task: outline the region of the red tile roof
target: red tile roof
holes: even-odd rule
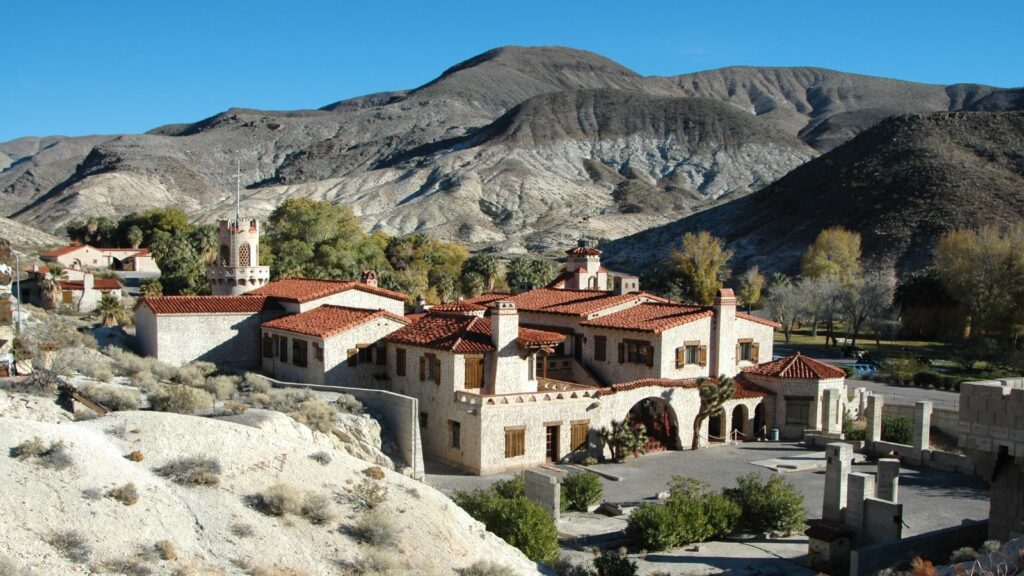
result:
[[[66,254],[71,253],[88,246],[88,245],[80,243],[73,243],[66,246],[51,250],[40,255],[41,258],[55,258]]]
[[[368,310],[329,305],[325,305],[306,312],[287,316],[263,323],[262,327],[315,336],[325,339],[329,337],[378,318],[387,318],[403,324],[409,324],[406,319],[383,310]]]
[[[713,317],[713,310],[707,307],[699,306],[692,306],[670,303],[642,303],[637,305],[609,315],[581,322],[581,325],[599,327],[648,332],[658,334],[666,330],[704,318]]]
[[[660,301],[665,300],[646,293],[634,293],[618,295],[606,291],[584,290],[566,290],[550,288],[540,288],[512,295],[504,294],[486,294],[470,299],[470,302],[486,305],[498,300],[508,300],[513,302],[520,311],[547,313],[577,316],[585,316],[611,307],[630,302],[638,303],[651,300]]]
[[[771,320],[763,318],[753,315],[740,312],[736,312],[736,318],[741,318],[746,320],[770,326],[777,329],[781,328],[781,324]]]
[[[145,305],[157,315],[188,314],[231,314],[256,313],[268,307],[269,303],[267,298],[247,295],[235,296],[143,296],[136,307]]]
[[[742,369],[744,373],[756,374],[760,375],[786,379],[808,379],[815,380],[841,378],[845,377],[845,372],[839,368],[813,359],[798,353],[773,361]]]
[[[566,254],[576,256],[584,255],[585,256],[598,256],[604,253],[596,248],[580,246],[575,247],[566,251]]]
[[[491,335],[491,318],[443,313],[428,313],[410,326],[400,329],[387,336],[388,340],[392,342],[450,351],[457,353],[482,353],[495,350]],[[519,327],[517,342],[522,346],[527,347],[545,345],[554,345],[564,341],[565,335],[529,328]]]
[[[475,312],[485,312],[488,307],[461,299],[456,301],[437,305],[430,308],[430,312],[452,312],[456,313]]]
[[[408,297],[404,294],[378,287],[368,285],[358,281],[348,280],[329,280],[298,278],[288,278],[272,282],[247,294],[251,295],[264,296],[284,301],[303,303],[346,291],[354,289],[378,295],[397,300],[405,301]]]
[[[110,278],[96,278],[93,283],[94,290],[120,290],[124,287],[118,280]],[[62,290],[76,291],[80,291],[84,290],[84,281],[58,281]]]
[[[637,380],[616,384],[598,389],[595,395],[598,396],[610,395],[619,392],[648,387],[658,387],[681,388],[694,389],[699,387],[699,379],[676,379],[654,378],[646,378]],[[705,379],[713,382],[716,379]]]
[[[741,377],[734,378],[735,388],[733,399],[741,399],[759,397],[763,397],[769,395],[774,395],[774,393],[767,389],[756,385],[747,381]]]

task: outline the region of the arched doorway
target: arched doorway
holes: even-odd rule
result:
[[[729,439],[733,441],[746,441],[746,425],[748,418],[747,406],[740,404],[733,409],[731,416],[731,421]]]
[[[765,413],[765,404],[762,402],[757,404],[754,410],[753,425],[753,436],[758,438],[767,439],[767,435]]]
[[[708,418],[708,443],[717,443],[725,441],[725,410],[720,410],[717,414],[713,415]]]
[[[630,409],[626,419],[633,429],[642,424],[646,430],[647,440],[645,446],[646,452],[652,452],[666,450],[674,450],[678,448],[678,424],[675,412],[666,400],[652,397],[641,400]]]

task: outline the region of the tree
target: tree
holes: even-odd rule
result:
[[[510,260],[507,267],[506,281],[513,290],[525,290],[542,287],[551,282],[555,278],[554,267],[550,261],[543,259],[518,256]]]
[[[130,225],[126,233],[126,238],[132,248],[139,248],[144,240],[144,235],[142,230],[136,225]]]
[[[464,294],[471,296],[478,294],[482,291],[488,292],[493,291],[498,278],[503,272],[501,264],[495,256],[488,254],[479,254],[472,256],[463,263],[460,278]]]
[[[159,229],[153,235],[151,250],[161,270],[161,284],[165,292],[171,294],[200,294],[209,291],[210,287],[206,275],[206,267],[194,248],[188,240],[187,236],[182,234],[171,234]]]
[[[681,278],[684,294],[698,304],[710,305],[730,274],[730,270],[726,266],[733,252],[726,249],[720,239],[703,230],[697,234],[685,233],[681,241],[681,248],[674,251],[671,258],[673,267]]]
[[[626,419],[619,421],[612,420],[609,428],[602,427],[598,432],[602,443],[609,448],[613,461],[620,462],[630,455],[636,456],[645,452],[645,446],[647,439],[645,426],[641,424],[632,427]]]
[[[803,315],[806,308],[806,297],[796,285],[788,282],[775,285],[771,290],[767,298],[768,309],[773,319],[781,324],[786,342],[790,341],[793,326]]]
[[[845,285],[840,287],[838,301],[841,312],[845,321],[850,345],[855,347],[861,328],[872,317],[885,315],[887,310],[892,306],[895,283],[895,275],[893,271],[886,272],[876,271],[864,276],[855,278]]]
[[[747,311],[750,312],[752,307],[760,302],[762,289],[764,285],[765,280],[763,275],[761,275],[757,266],[753,266],[746,271],[739,279],[738,294],[742,303],[747,306]]]
[[[860,274],[861,238],[859,233],[853,232],[839,226],[835,226],[821,231],[814,242],[808,248],[803,257],[801,264],[802,275],[811,278],[819,278],[828,277],[837,279],[844,284]]]
[[[735,391],[735,384],[731,378],[723,374],[716,380],[702,378],[697,381],[701,404],[693,425],[693,437],[691,449],[696,450],[700,448],[700,434],[704,421],[711,417],[716,416],[722,412],[722,407],[725,402],[733,398]]]
[[[159,296],[163,294],[163,286],[157,278],[149,278],[140,282],[140,289],[144,296]]]
[[[121,300],[108,293],[104,293],[94,312],[100,317],[102,325],[106,327],[117,326],[125,321],[126,311]]]

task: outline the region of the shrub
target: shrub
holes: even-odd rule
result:
[[[912,427],[911,423],[907,418],[901,417],[890,417],[888,418],[883,418],[882,425],[882,440],[886,442],[908,445],[912,442]]]
[[[155,545],[156,550],[159,556],[163,560],[168,561],[177,559],[177,553],[176,548],[173,542],[167,539],[158,541]]]
[[[855,441],[864,440],[866,436],[866,428],[847,414],[844,414],[843,419],[843,432],[845,439]]]
[[[213,376],[206,378],[202,386],[205,390],[214,396],[217,400],[228,400],[237,390],[239,380],[235,377],[224,375],[219,376]]]
[[[465,568],[455,570],[461,576],[515,576],[515,572],[511,569],[507,567],[489,560],[478,560],[473,564]]]
[[[233,415],[243,414],[247,411],[248,407],[247,405],[240,402],[232,401],[226,401],[223,406],[224,410]]]
[[[484,524],[488,530],[502,538],[510,544],[518,548],[531,560],[543,562],[553,561],[558,555],[558,534],[552,517],[538,505],[519,495],[523,481],[521,475],[511,480],[498,482],[486,489],[456,493],[453,500],[469,514]],[[514,494],[506,498],[505,494]]]
[[[665,550],[679,545],[680,539],[678,533],[676,517],[667,505],[644,502],[630,514],[627,525],[626,534],[635,545],[642,549],[653,551]]]
[[[804,527],[806,517],[803,505],[803,495],[778,474],[772,474],[766,481],[755,472],[736,478],[737,488],[725,490],[725,495],[739,506],[742,512],[739,523],[747,529],[757,532],[771,532],[792,533]]]
[[[637,573],[637,564],[627,556],[624,551],[602,550],[600,554],[593,560],[594,567],[596,568],[598,576],[635,576]]]
[[[574,564],[568,556],[562,556],[550,565],[556,576],[597,576],[594,571],[582,565]]]
[[[305,425],[314,430],[325,433],[329,433],[333,428],[333,418],[337,411],[334,407],[318,399],[313,398],[301,402],[290,415],[294,420]]]
[[[332,457],[328,452],[324,451],[319,451],[309,455],[309,458],[317,462],[322,465],[329,465],[332,461]]]
[[[144,457],[143,453],[139,450],[135,450],[128,454],[126,458],[133,462],[139,462],[143,461]]]
[[[107,492],[107,496],[112,498],[120,502],[126,506],[130,506],[136,504],[139,499],[139,493],[134,483],[128,483],[121,486],[115,487]]]
[[[137,410],[141,401],[139,392],[136,390],[114,385],[94,384],[85,384],[80,391],[84,396],[112,411]]]
[[[247,538],[253,536],[255,532],[252,526],[248,524],[236,523],[231,526],[231,532],[236,536],[243,538]]]
[[[26,441],[11,449],[10,456],[24,460],[31,459],[43,466],[57,470],[64,470],[74,465],[67,447],[63,441],[59,441],[46,446],[40,438],[36,437]]]
[[[219,460],[215,458],[194,456],[189,456],[173,460],[154,470],[158,474],[182,485],[208,485],[215,486],[219,483],[222,470]]]
[[[32,457],[37,457],[42,455],[49,449],[40,437],[35,437],[25,441],[11,449],[10,453],[11,457],[26,459]]]
[[[603,487],[598,476],[588,472],[579,472],[567,475],[562,481],[561,490],[561,500],[560,505],[562,510],[571,510],[583,512],[587,511],[588,507],[600,501],[603,496]]]
[[[740,507],[720,493],[712,490],[708,484],[694,479],[677,476],[671,482],[669,499],[664,505],[646,503],[632,513],[627,524],[627,535],[641,547],[650,550],[661,550],[677,547],[688,543],[704,541],[732,533],[741,515]]]
[[[979,558],[979,552],[968,546],[956,549],[952,552],[948,562],[953,563],[958,563],[976,560]]]
[[[184,385],[167,385],[160,388],[149,395],[149,400],[153,410],[183,414],[192,414],[201,409],[207,409],[213,406],[213,396],[204,390]]]
[[[300,569],[275,565],[269,566],[258,564],[250,560],[243,563],[243,569],[248,576],[308,576],[308,573]]]
[[[385,476],[383,469],[379,466],[372,466],[363,470],[362,473],[368,477],[377,480],[383,480]]]
[[[357,519],[354,525],[350,527],[349,531],[360,542],[374,546],[392,546],[396,540],[396,529],[390,516],[379,509],[374,510],[365,510]]]
[[[302,501],[302,496],[300,491],[292,486],[282,483],[278,483],[271,486],[261,493],[254,495],[253,500],[259,510],[267,514],[275,516],[282,516],[290,514],[297,514],[301,511]]]
[[[928,371],[919,371],[914,374],[913,378],[913,382],[916,386],[925,387],[939,387],[941,380],[940,375],[934,372]]]
[[[339,411],[351,414],[356,414],[361,412],[363,408],[363,404],[351,394],[340,394],[336,401],[334,403]]]
[[[120,574],[127,576],[149,576],[154,572],[151,568],[138,559],[118,559],[116,560],[108,560],[101,563],[99,567],[102,571]]]
[[[491,487],[498,496],[508,499],[525,498],[525,479],[523,474],[515,474],[512,478],[505,480],[499,480],[493,483]]]
[[[270,380],[260,374],[251,372],[246,372],[243,378],[241,387],[252,393],[267,393],[272,387]]]
[[[81,563],[88,562],[92,553],[92,548],[81,533],[76,530],[68,530],[60,532],[53,532],[46,538],[46,542],[58,552],[62,556],[71,561]]]
[[[334,515],[330,500],[327,496],[319,493],[307,493],[300,508],[300,514],[313,524],[325,524],[333,519]]]
[[[354,576],[386,576],[403,573],[399,568],[397,559],[390,551],[373,547],[362,547],[359,559],[354,562],[347,563],[342,567],[346,568],[345,574],[350,574]]]
[[[350,494],[351,499],[357,507],[365,509],[372,509],[378,507],[386,501],[387,497],[387,488],[375,481],[369,478],[365,478],[353,488]]]

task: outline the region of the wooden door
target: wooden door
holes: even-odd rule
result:
[[[559,452],[560,436],[560,426],[555,425],[546,427],[546,460],[550,463],[557,463],[560,458]]]

